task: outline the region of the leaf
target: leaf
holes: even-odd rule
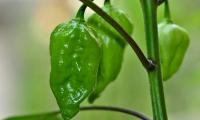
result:
[[[52,113],[50,114],[46,114],[34,115],[20,116],[6,118],[5,120],[62,120],[62,118],[56,113]]]

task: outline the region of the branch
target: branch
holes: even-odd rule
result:
[[[143,114],[136,111],[123,108],[118,107],[104,106],[87,106],[83,107],[80,107],[80,110],[83,111],[96,110],[109,111],[118,112],[130,115],[141,119],[142,120],[151,120],[151,119],[147,117]],[[31,118],[35,118],[43,116],[49,117],[50,116],[56,116],[61,113],[59,112],[61,111],[53,111],[55,112],[51,112],[43,114],[29,115],[14,117],[10,117],[3,120],[11,120],[18,119],[22,120],[20,119]]]
[[[123,108],[118,107],[104,106],[83,106],[85,107],[80,107],[81,112],[82,111],[95,110],[109,111],[118,112],[130,115],[138,118],[142,120],[152,120],[143,114],[136,111]],[[60,114],[60,111],[55,111],[57,112],[48,113],[49,115],[53,115]]]
[[[106,21],[116,29],[123,37],[129,44],[135,52],[142,64],[148,71],[152,70],[156,67],[155,66],[151,60],[146,58],[144,54],[140,48],[131,36],[121,27],[119,23],[118,23],[110,16],[94,3],[89,0],[79,0],[89,7],[99,15]]]
[[[134,116],[143,120],[151,120],[151,119],[147,117],[143,114],[136,111],[130,110],[123,108],[116,107],[106,106],[91,106],[87,107],[82,107],[79,109],[83,111],[86,110],[101,110],[108,111],[119,112],[127,114]]]

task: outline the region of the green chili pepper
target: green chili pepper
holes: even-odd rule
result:
[[[187,49],[189,45],[189,37],[187,31],[183,28],[171,22],[172,21],[165,20],[158,25],[159,35],[160,54],[161,64],[163,80],[166,80],[173,76],[178,70],[180,67]]]
[[[97,74],[101,57],[101,46],[94,30],[87,25],[84,20],[84,12],[87,7],[83,5],[79,10],[77,14],[76,18],[67,23],[63,23],[57,26],[51,35],[50,48],[51,62],[50,85],[61,111],[62,115],[65,120],[68,120],[75,116],[79,111],[79,106],[82,101],[92,92],[95,86],[97,78]]]
[[[101,17],[95,13],[90,17],[89,18],[87,23],[93,27],[97,32],[98,36],[102,39],[102,58],[98,74],[97,85],[93,93],[90,95],[89,100],[90,103],[94,102],[95,99],[99,97],[101,92],[108,86],[108,84],[115,80],[120,71],[122,62],[123,60],[124,49],[126,44],[125,41],[117,31]],[[126,31],[130,34],[132,33],[133,27],[131,23],[124,13],[124,12],[115,8],[111,5],[109,0],[106,0],[103,9],[109,15],[115,19],[118,23],[124,27]]]

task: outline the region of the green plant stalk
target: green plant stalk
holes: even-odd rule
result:
[[[171,21],[171,15],[170,11],[169,4],[168,0],[165,0],[165,9],[164,7],[165,11],[164,9],[165,14],[164,15],[165,19],[168,19],[166,20]]]
[[[146,36],[147,50],[148,58],[152,59],[155,63],[156,64],[156,68],[154,70],[150,71],[148,71],[148,73],[150,85],[151,98],[152,102],[153,116],[154,120],[167,120],[167,115],[165,103],[163,85],[161,71],[160,65],[159,50],[158,38],[157,19],[157,1],[155,0],[141,0],[142,8],[143,8],[144,20],[145,24]]]
[[[83,111],[105,111],[116,112],[126,114],[143,120],[151,120],[150,118],[143,114],[134,110],[132,110],[124,108],[119,107],[107,106],[84,106],[80,107],[80,110]],[[30,115],[16,116],[10,117],[3,120],[45,120],[43,119],[48,120],[47,118],[52,118],[54,120],[53,118],[58,116],[60,113],[60,111],[56,111],[47,113],[40,114]],[[55,120],[57,120],[56,117]]]
[[[104,3],[104,4],[108,4],[106,3],[110,4],[111,2],[111,0],[105,0]]]
[[[83,4],[79,9],[76,15],[76,18],[84,19],[84,15],[86,14],[84,14],[87,7],[87,6]]]

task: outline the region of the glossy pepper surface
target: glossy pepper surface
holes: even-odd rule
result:
[[[79,16],[67,23],[63,23],[57,26],[51,35],[50,48],[51,62],[50,85],[61,111],[62,115],[65,120],[68,120],[75,116],[79,111],[79,106],[82,101],[92,92],[95,86],[97,78],[97,74],[100,60],[101,56],[101,47],[98,39],[95,32],[87,25],[83,19],[82,13],[77,15]]]
[[[177,72],[180,67],[185,55],[187,49],[189,45],[189,37],[187,31],[183,28],[177,25],[170,21],[165,20],[158,25],[159,37],[160,55],[162,71],[163,80],[167,80],[171,77]]]
[[[102,41],[102,57],[100,65],[98,74],[97,85],[94,91],[90,96],[89,98],[89,102],[93,103],[95,99],[99,97],[101,92],[114,80],[115,80],[120,71],[122,62],[123,60],[124,49],[126,45],[125,41],[115,29],[98,15],[94,14],[88,19],[87,23],[93,27],[96,30],[99,37]],[[126,16],[122,11],[115,8],[109,3],[111,2],[105,2],[105,4],[103,8],[104,11],[116,20],[119,24],[123,26],[128,33],[131,34],[133,29],[133,26],[129,20]]]

